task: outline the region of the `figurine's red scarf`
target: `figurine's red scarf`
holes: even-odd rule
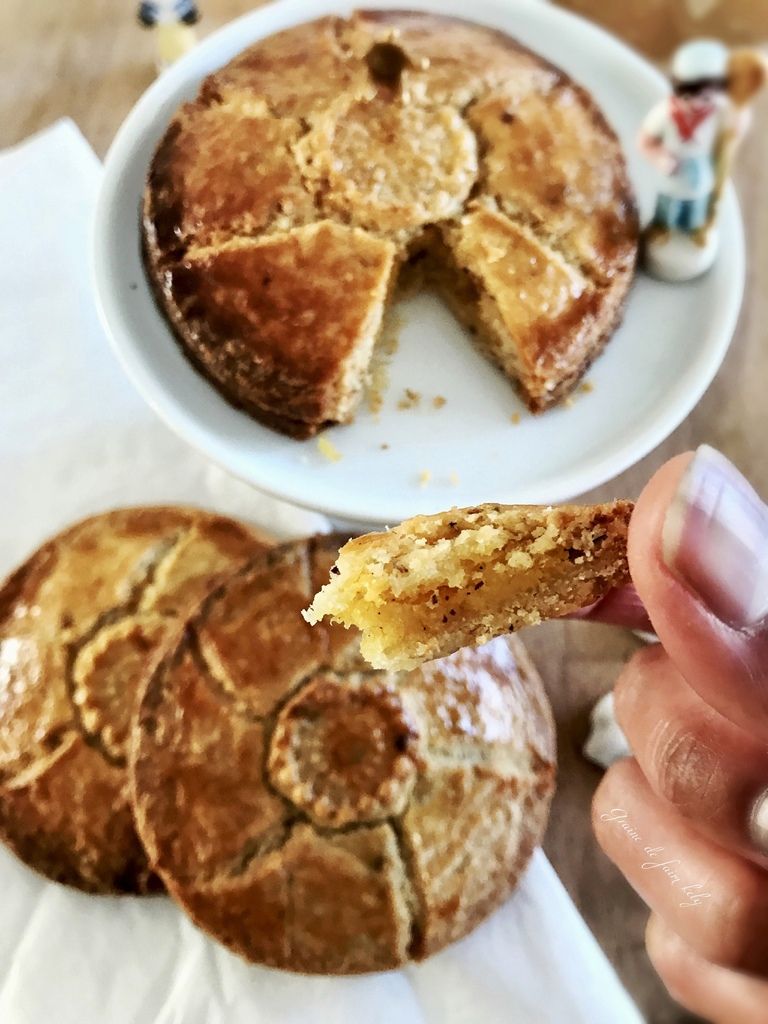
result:
[[[715,106],[710,100],[688,99],[672,95],[670,99],[670,110],[671,116],[683,141],[690,141],[700,124],[706,120],[715,110]]]

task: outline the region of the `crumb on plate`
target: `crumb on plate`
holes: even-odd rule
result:
[[[405,388],[404,392],[404,396],[398,403],[397,408],[401,410],[405,410],[414,408],[418,406],[421,400],[421,393],[413,390],[409,388]]]
[[[325,435],[320,435],[317,440],[317,447],[321,456],[331,462],[338,462],[343,458],[342,454]]]
[[[366,390],[366,398],[369,411],[376,417],[383,407],[385,395],[390,382],[389,365],[399,346],[399,332],[404,324],[403,318],[399,315],[390,311],[385,314],[385,320],[381,335],[375,346],[370,365]]]

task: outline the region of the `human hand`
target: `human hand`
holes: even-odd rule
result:
[[[662,644],[640,650],[622,671],[615,692],[617,718],[635,755],[608,770],[593,799],[593,822],[598,841],[652,910],[646,936],[647,952],[671,995],[688,1009],[718,1024],[767,1024],[768,1015],[768,510],[746,481],[722,455],[707,447],[669,461],[651,480],[638,501],[630,527],[629,558],[634,587],[613,593],[584,617],[646,629],[650,621]]]

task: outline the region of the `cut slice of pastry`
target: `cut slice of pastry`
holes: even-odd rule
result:
[[[317,595],[305,616],[312,624],[325,617],[362,630],[361,654],[376,668],[407,669],[518,628],[563,615],[593,603],[613,587],[629,582],[626,542],[632,502],[620,501],[606,504],[556,507],[487,505],[412,518],[387,532],[370,534],[350,541],[342,548],[328,584]]]
[[[437,286],[458,318],[469,327],[481,347],[519,387],[531,411],[540,411],[561,398],[581,376],[605,344],[619,315],[616,293],[596,285],[525,226],[515,222],[488,204],[473,203],[457,223],[443,226],[442,233],[447,252],[438,260]]]
[[[193,248],[182,262],[166,274],[162,286],[168,308],[186,339],[188,352],[226,398],[268,424],[296,437],[310,437],[323,423],[348,421],[358,401],[391,284],[395,262],[393,244],[358,229],[325,220],[259,239],[239,238],[221,246]]]

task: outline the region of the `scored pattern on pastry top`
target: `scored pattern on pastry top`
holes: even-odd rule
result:
[[[155,289],[187,356],[229,400],[268,424],[297,437],[309,436],[327,422],[349,421],[357,404],[373,344],[398,278],[418,260],[423,280],[435,287],[492,358],[521,385],[534,411],[552,403],[571,387],[613,332],[632,277],[638,238],[637,215],[620,145],[588,94],[561,72],[500,33],[456,19],[402,12],[370,12],[304,24],[260,41],[203,82],[199,96],[179,110],[155,153],[145,194],[144,231],[147,266]],[[475,220],[489,214],[513,245],[519,240],[535,272],[526,276],[522,258],[499,249],[494,259],[473,252]],[[581,293],[552,310],[549,295],[537,290],[551,265],[556,276],[573,274]],[[351,276],[340,292],[333,252],[349,273],[358,260],[376,260],[378,277]],[[323,258],[303,261],[300,254],[323,228]],[[320,365],[301,368],[303,359],[323,348],[327,357]],[[274,278],[264,260],[268,256],[283,266]],[[339,320],[344,325],[336,342],[329,328]],[[515,296],[523,289],[530,294],[518,307]]]
[[[395,688],[395,682],[382,677],[339,677],[317,674],[280,710],[271,739],[266,771],[272,785],[320,827],[335,827],[384,819],[403,813],[417,778],[419,730]]]
[[[543,827],[554,778],[554,742],[550,716],[539,680],[518,641],[503,639],[485,650],[463,652],[451,661],[399,676],[370,670],[359,658],[357,633],[323,623],[310,628],[298,613],[333,564],[340,540],[332,538],[292,544],[259,557],[216,589],[187,624],[183,636],[157,667],[141,703],[132,766],[136,820],[149,856],[168,888],[198,924],[246,958],[289,969],[341,973],[387,968],[430,953],[463,934],[506,898]],[[263,623],[265,608],[283,608],[283,614]],[[435,814],[444,819],[441,827],[428,820]]]
[[[170,537],[158,545],[155,554],[147,557],[144,577],[131,588],[131,595],[126,604],[107,609],[83,635],[69,643],[69,689],[78,727],[106,758],[121,766],[125,766],[131,718],[135,705],[138,680],[146,677],[153,658],[177,626],[181,612],[194,604],[204,591],[205,581],[242,561],[250,545],[241,547],[233,558],[217,542],[216,536],[206,537],[204,532],[193,526]]]
[[[162,507],[117,510],[78,523],[44,545],[0,588],[0,835],[29,865],[54,878],[90,891],[141,891],[158,888],[135,833],[129,805],[125,770],[130,724],[139,690],[154,660],[178,628],[180,617],[202,597],[216,575],[239,565],[268,542],[255,531],[224,517],[194,509]]]
[[[74,725],[106,759],[119,766],[125,765],[131,717],[135,708],[137,681],[145,670],[154,650],[159,649],[171,626],[171,618],[149,612],[137,615],[137,610],[162,563],[171,559],[181,536],[174,534],[158,544],[146,561],[143,578],[132,585],[130,596],[123,605],[115,606],[101,613],[84,634],[67,643],[67,688],[74,712]]]
[[[293,152],[304,180],[315,193],[320,214],[351,224],[407,245],[424,226],[460,215],[477,177],[478,163],[476,136],[460,113],[450,106],[418,106],[414,104],[398,104],[376,97],[349,104],[330,113],[295,144]]]
[[[147,676],[154,657],[177,627],[180,613],[204,593],[206,580],[231,567],[243,558],[248,547],[244,545],[235,561],[193,526],[188,529],[174,533],[148,551],[142,560],[142,575],[130,585],[130,595],[125,603],[108,609],[79,637],[68,642],[68,690],[74,709],[74,724],[105,757],[119,767],[125,767],[131,720],[135,707],[139,681]]]
[[[468,113],[469,122],[476,130],[484,152],[483,171],[485,191],[492,196],[499,211],[517,222],[532,227],[538,236],[596,282],[606,285],[617,268],[629,257],[626,225],[615,206],[621,170],[607,157],[600,146],[587,147],[583,143],[595,135],[594,112],[585,106],[577,90],[565,84],[545,94],[533,90],[522,97],[503,92],[492,94],[475,104]],[[555,172],[549,164],[554,139],[558,139],[558,164]]]
[[[3,705],[4,733],[9,742],[0,746],[0,765],[5,783],[44,769],[71,734],[86,734],[95,747],[110,760],[111,755],[101,743],[100,733],[105,724],[124,723],[126,711],[121,701],[115,707],[115,723],[111,722],[111,708],[94,716],[86,713],[91,672],[96,671],[98,692],[99,662],[110,661],[110,639],[118,645],[131,662],[135,653],[130,626],[143,594],[163,560],[171,556],[180,534],[176,523],[165,538],[153,533],[126,542],[124,556],[101,568],[94,563],[89,570],[79,559],[103,557],[109,563],[111,552],[108,547],[100,551],[97,529],[89,537],[88,522],[72,529],[71,572],[79,574],[85,600],[72,594],[74,610],[66,592],[76,581],[63,578],[63,596],[53,592],[58,576],[70,572],[66,564],[69,537],[56,538],[65,550],[64,555],[56,553],[51,542],[51,569],[36,581],[35,565],[27,565],[31,595],[22,597],[6,626],[1,660],[6,682]],[[14,726],[16,719],[29,731],[32,742],[16,742]],[[44,564],[47,560],[41,550],[32,560]],[[28,658],[13,657],[14,652],[27,648]],[[27,707],[37,707],[37,713],[27,715]],[[119,666],[113,662],[112,669],[119,673]],[[84,712],[91,725],[83,723]],[[146,636],[138,642],[144,648]]]

